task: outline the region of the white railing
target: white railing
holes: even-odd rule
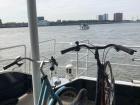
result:
[[[26,54],[27,50],[26,45],[15,45],[17,46],[13,46],[2,48],[0,48],[0,62],[1,68],[0,68],[2,72],[4,66],[5,66],[15,60],[16,57],[19,56],[25,57],[28,55]],[[25,66],[23,66],[21,71],[20,71],[18,67],[18,69],[15,67],[8,70],[19,70],[17,71],[22,72],[28,73],[27,68],[27,63],[25,60],[24,65]]]
[[[61,55],[60,51],[73,45],[71,42],[56,42],[55,38],[50,40],[48,40],[40,42],[40,49],[41,59],[48,58],[48,59],[52,56],[54,56],[58,62],[59,64],[59,66],[57,70],[58,74],[62,77],[62,75],[65,76],[65,66],[70,63],[72,63],[74,67],[73,66],[74,76],[77,77],[85,75],[83,76],[96,76],[96,62],[94,58],[94,55],[88,50],[82,50],[82,51],[77,53],[73,52],[68,53],[63,55]],[[140,46],[131,46],[131,48],[133,48],[137,50],[138,52],[134,55],[132,56],[126,55],[123,53],[118,53],[118,55],[115,51],[112,55],[112,51],[107,58],[112,61],[111,63],[113,67],[112,67],[114,71],[113,71],[115,76],[119,79],[120,78],[133,79],[133,76],[131,76],[131,71],[133,74],[134,72],[134,79],[140,79],[137,77],[140,77],[140,71],[136,70],[136,69],[140,68],[140,61],[139,63],[140,55]],[[16,45],[18,46],[14,46],[3,48],[0,49],[0,53],[2,52],[4,53],[0,54],[0,63],[8,61],[12,61],[17,56],[14,56],[10,58],[9,57],[7,58],[4,56],[8,56],[2,51],[7,51],[11,54],[9,50],[12,49],[16,49],[21,47],[25,50],[22,51],[23,54],[21,54],[25,57],[27,56],[26,51],[27,50],[25,45]],[[29,61],[28,64],[25,60],[25,63],[24,72],[31,73],[30,69],[31,67]],[[87,40],[83,41],[80,42],[85,43],[87,43],[88,45],[89,41]],[[117,59],[119,60],[116,62],[112,60],[116,60]],[[135,58],[135,61],[132,61],[133,58]],[[16,53],[18,53],[19,50],[18,49]],[[112,57],[115,56],[115,58]],[[18,56],[20,55],[19,53]],[[125,58],[126,60],[123,59]],[[127,70],[124,69],[126,68]],[[130,73],[126,73],[129,72],[130,72]],[[2,58],[1,56],[2,54]],[[117,55],[114,55],[115,54]],[[7,59],[4,59],[5,58]],[[125,75],[126,74],[128,75]],[[127,77],[124,77],[125,76]]]
[[[54,45],[55,45],[54,49],[56,58],[58,60],[59,64],[59,68],[61,73],[58,74],[62,75],[62,73],[65,73],[65,66],[70,63],[73,63],[74,67],[73,66],[74,72],[75,77],[78,77],[83,75],[92,76],[87,74],[92,74],[95,76],[96,76],[96,61],[94,61],[94,55],[89,52],[89,50],[85,50],[81,52],[77,53],[73,52],[68,53],[64,55],[62,55],[61,56],[60,51],[73,45],[73,43],[69,42],[57,42],[55,41]],[[140,58],[140,52],[139,54],[140,48],[140,46],[132,46],[130,47],[138,50],[138,52],[133,56],[125,55],[125,54],[121,52],[119,53],[114,52],[114,54],[116,54],[114,59],[118,59],[118,62],[116,62],[112,61],[113,68],[115,73],[114,74],[119,77],[124,78],[123,76],[121,76],[126,74],[123,71],[123,69],[129,67],[131,67],[133,69],[137,67],[138,69],[140,66],[140,62],[130,62],[132,63],[126,62],[124,61],[123,63],[119,61],[121,61],[125,58],[128,57],[126,61],[132,61],[132,58]],[[87,39],[86,41],[82,41],[83,43],[87,43],[88,45],[89,41]],[[81,66],[80,62],[86,62],[82,64],[84,64],[84,67]],[[131,73],[130,74],[128,73],[128,77],[125,77],[126,78],[130,78],[131,79],[129,80],[134,79],[129,77],[129,76]],[[110,55],[109,53],[109,57],[113,57]],[[126,73],[127,71],[128,70],[124,70]],[[92,60],[90,59],[91,57],[92,55]],[[120,57],[120,59],[116,58],[119,57]],[[131,72],[130,69],[128,72]],[[140,72],[137,73],[140,74]],[[92,64],[89,64],[90,63]],[[59,70],[58,71],[59,73]],[[133,73],[133,70],[132,71]]]
[[[138,62],[140,57],[140,52],[139,54],[140,46],[131,46],[131,48],[137,49],[138,52],[132,56],[126,55],[125,54],[124,57],[122,57],[122,59],[118,59],[118,62],[114,62],[112,61],[111,63],[113,67],[111,67],[115,70],[113,71],[115,75],[117,78],[118,79],[125,79],[126,81],[130,81],[128,80],[132,81],[134,79],[139,79],[140,81],[140,72],[139,70],[140,66],[140,62]],[[96,75],[96,61],[94,61],[94,54],[93,57],[93,61],[89,60],[88,59],[88,63],[86,60],[83,60],[82,61],[82,56],[80,60],[79,58],[79,62],[85,62],[86,61],[86,64],[87,64],[91,63],[92,64],[85,67],[86,68],[80,67],[78,68],[83,72],[81,72],[77,75],[79,76],[77,77],[82,76],[86,74],[94,74],[95,77]],[[124,61],[122,64],[122,62],[118,63],[119,61],[123,61],[124,58],[125,59],[125,56],[126,57],[128,56],[127,60],[128,59],[127,63],[124,59]],[[133,58],[137,58],[135,59],[134,60],[136,61],[133,61]],[[76,62],[76,60],[73,60],[71,61]],[[89,55],[86,55],[88,56],[90,55],[91,58],[91,55],[88,53]],[[92,76],[90,75],[86,75],[87,76]],[[114,56],[112,55],[111,55],[109,56]],[[124,55],[121,55],[121,57],[122,56]],[[117,55],[116,58],[117,60]],[[91,68],[90,70],[88,69]]]

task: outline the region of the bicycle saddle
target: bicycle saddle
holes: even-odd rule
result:
[[[70,105],[87,105],[87,99],[88,101],[87,93],[88,93],[87,89],[84,89],[84,88],[80,90],[76,97]]]

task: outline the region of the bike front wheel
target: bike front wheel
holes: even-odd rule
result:
[[[106,61],[104,65],[105,74],[104,85],[104,94],[105,98],[104,96],[105,104],[106,105],[115,105],[115,82],[114,77],[112,72],[112,68],[110,62],[108,61]]]
[[[55,92],[55,94],[57,97],[51,100],[50,101],[48,105],[61,105],[59,102],[59,99],[61,101],[62,105],[68,105],[72,102],[73,102],[73,101],[75,98],[77,94],[76,89],[72,87],[66,87],[64,86],[62,87]]]

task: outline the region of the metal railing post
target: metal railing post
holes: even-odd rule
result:
[[[28,15],[29,27],[30,31],[30,35],[31,47],[32,59],[37,60],[41,59],[40,58],[39,53],[39,47],[38,34],[37,23],[37,19],[36,4],[36,0],[27,0],[27,5]],[[39,64],[38,64],[34,62],[32,64],[32,70],[33,68],[32,75],[33,89],[34,101],[34,105],[38,105],[37,104],[39,98],[39,94],[41,85],[40,74],[39,68]]]

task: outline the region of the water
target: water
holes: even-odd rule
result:
[[[140,23],[125,23],[121,24],[109,24],[95,25],[91,25],[89,30],[79,30],[80,27],[75,25],[76,26],[57,26],[43,27],[39,27],[39,41],[41,41],[51,39],[55,39],[58,41],[71,41],[73,42],[77,40],[85,40],[87,39],[94,43],[102,44],[113,43],[129,45],[140,45]],[[1,27],[0,32],[0,47],[3,47],[11,45],[24,44],[29,45],[29,32],[28,28],[6,28],[2,29]]]
[[[39,27],[39,41],[42,41],[52,39],[56,39],[57,42],[63,42],[67,41],[70,42],[74,42],[78,40],[90,40],[90,42],[97,44],[106,44],[113,43],[131,46],[139,46],[140,44],[140,23],[124,23],[120,24],[106,24],[94,25],[90,25],[90,29],[88,30],[80,30],[80,28],[78,25],[72,26],[55,26],[43,27]],[[27,28],[1,28],[0,31],[0,48],[11,46],[19,44],[24,44],[29,47],[28,48],[29,50],[30,42],[29,29]],[[116,77],[119,79],[128,79],[126,78],[133,79],[139,79],[140,81],[140,71],[136,70],[132,71],[133,70],[129,70],[127,71],[123,70],[116,73],[114,74],[118,76]],[[120,56],[120,59],[122,59],[122,56]],[[125,74],[123,75],[119,76],[121,75],[119,74]],[[133,76],[129,76],[133,74]],[[127,74],[127,76],[124,75]],[[5,55],[6,56],[9,54]]]

